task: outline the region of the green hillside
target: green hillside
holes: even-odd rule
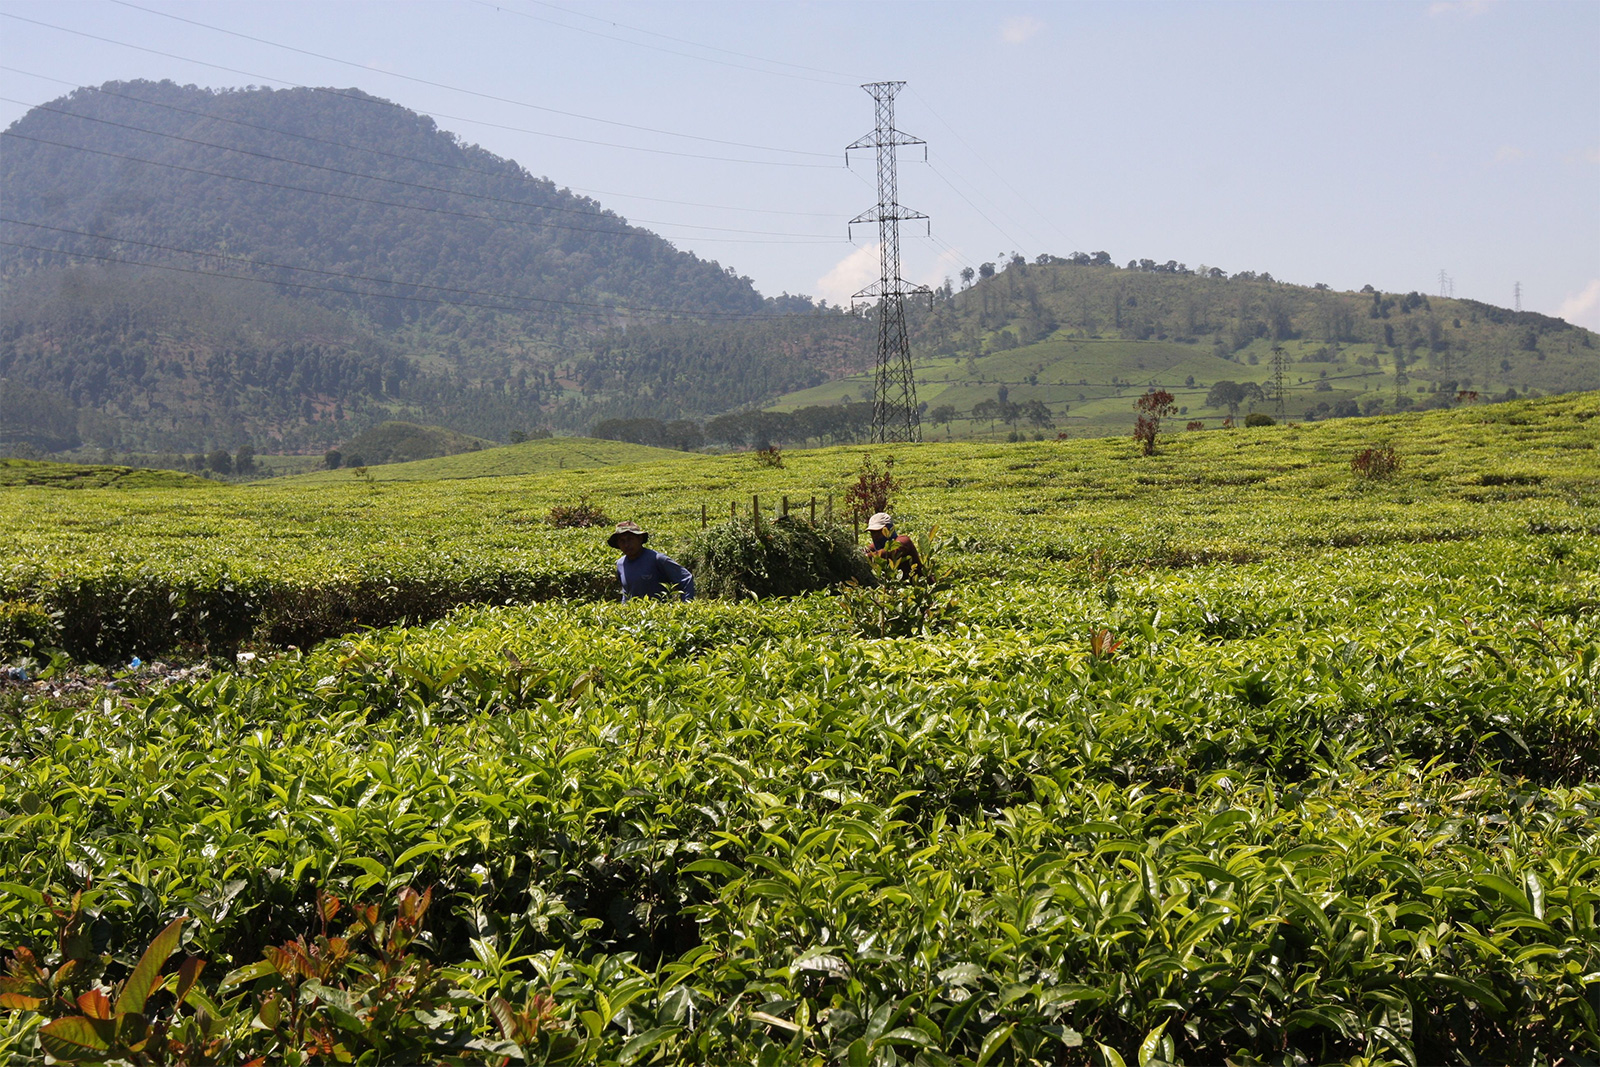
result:
[[[363,431],[345,443],[339,453],[348,465],[376,465],[409,462],[443,457],[459,453],[479,450],[493,443],[442,427],[420,425],[402,421],[388,421]]]
[[[158,489],[193,488],[213,484],[202,478],[173,470],[161,470],[109,465],[96,465],[0,458],[0,487],[38,487],[56,489]]]
[[[1278,415],[1273,349],[1284,363],[1282,416],[1295,421],[1430,408],[1523,395],[1600,388],[1600,352],[1594,333],[1546,316],[1422,294],[1344,293],[1285,284],[1247,274],[1231,278],[1069,263],[1043,257],[1049,262],[1013,265],[963,292],[946,294],[920,323],[916,343],[918,399],[928,405],[923,427],[928,438],[1117,434],[1132,426],[1132,400],[1151,387],[1173,393],[1185,420],[1220,422],[1230,411],[1205,400],[1218,381],[1254,384],[1264,395],[1240,407]],[[779,411],[872,396],[872,377],[863,372],[780,397],[771,407]],[[1049,408],[1049,427],[1018,412],[1013,421],[972,416],[975,405],[996,398],[1002,386],[1011,405],[1040,401]],[[946,404],[957,412],[951,423],[930,425],[929,415]]]
[[[112,82],[36,107],[0,135],[0,240],[0,451],[80,455],[236,452],[318,454],[386,421],[418,422],[497,442],[542,429],[587,434],[602,420],[693,420],[869,397],[874,321],[798,297],[764,298],[735,270],[692,256],[596,202],[470,144],[400,106],[351,89],[203,90],[161,82]],[[1219,421],[1227,412],[1205,400],[1219,380],[1271,390],[1255,407],[1279,411],[1272,348],[1284,349],[1283,416],[1297,420],[1432,406],[1475,391],[1480,399],[1600,388],[1595,335],[1546,316],[1416,293],[1342,292],[1283,283],[1268,275],[1078,253],[984,266],[970,288],[940,287],[931,305],[908,309],[923,402],[956,412],[929,435],[988,438],[1123,433],[1133,395],[1157,384],[1175,393],[1187,421]],[[849,436],[791,433],[785,444]],[[973,411],[992,399],[996,418]]]
[[[624,331],[657,322],[706,322],[707,337],[676,342],[671,357],[692,380],[669,399],[675,409],[703,416],[820,379],[815,368],[838,362],[836,334],[859,326],[838,314],[789,316],[815,308],[802,298],[765,299],[737,272],[685,252],[597,203],[471,144],[404,108],[353,89],[211,90],[135,80],[82,89],[32,110],[0,135],[0,189],[8,221],[0,224],[0,377],[0,426],[7,438],[52,451],[79,442],[125,452],[191,452],[251,445],[259,452],[325,449],[386,418],[428,422],[503,441],[518,429],[587,427],[593,400],[622,415],[636,393],[612,382],[598,398],[592,383],[629,346]],[[802,319],[778,349],[741,343],[742,323]]]
[[[292,478],[293,484],[358,482],[366,480],[410,482],[516,476],[564,471],[581,471],[614,466],[682,461],[690,457],[684,452],[612,441],[583,438],[548,438],[423,460],[365,467],[362,474],[349,469],[319,471]]]

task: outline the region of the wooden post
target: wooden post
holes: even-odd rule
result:
[[[817,502],[816,497],[813,493],[810,499],[810,521],[814,526],[816,522],[816,506]]]
[[[787,518],[789,511],[789,499],[786,493],[781,498],[781,513],[782,517]]]
[[[760,518],[759,499],[757,494],[752,494],[752,511],[753,523],[759,527]]]
[[[702,529],[706,528],[708,524],[708,509],[706,504],[702,502],[701,517],[701,523]]]
[[[857,543],[859,543],[860,537],[859,515],[853,513],[852,516],[853,522],[854,536]]]
[[[737,509],[737,501],[730,501],[730,522],[736,522],[738,518]]]

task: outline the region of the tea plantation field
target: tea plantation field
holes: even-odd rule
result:
[[[907,585],[768,601],[617,605],[599,531],[549,527],[544,515],[579,495],[687,550],[707,512],[842,497],[862,450],[794,454],[777,470],[744,455],[513,478],[404,483],[0,490],[12,663],[44,664],[27,640],[66,648],[42,682],[0,684],[0,948],[0,1058],[158,1062],[1008,1064],[1585,1064],[1600,1056],[1600,456],[1600,395],[1581,395],[1420,416],[1166,436],[1150,458],[1126,440],[892,448],[902,525],[930,539],[936,590]],[[128,659],[211,652],[218,670],[149,685]],[[1371,482],[1351,473],[1354,452],[1381,445],[1402,459],[1395,477]]]

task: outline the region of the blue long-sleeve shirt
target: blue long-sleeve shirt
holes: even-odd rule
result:
[[[695,591],[693,577],[689,570],[666,556],[645,546],[634,560],[622,555],[616,564],[624,601],[645,596],[663,599],[667,597],[670,589],[677,587],[683,601],[692,600]]]

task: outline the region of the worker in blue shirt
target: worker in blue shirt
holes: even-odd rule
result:
[[[608,540],[608,545],[623,552],[616,564],[624,602],[636,597],[651,597],[664,600],[674,588],[685,602],[694,597],[694,581],[691,573],[675,561],[645,546],[649,533],[633,522],[620,522]]]

